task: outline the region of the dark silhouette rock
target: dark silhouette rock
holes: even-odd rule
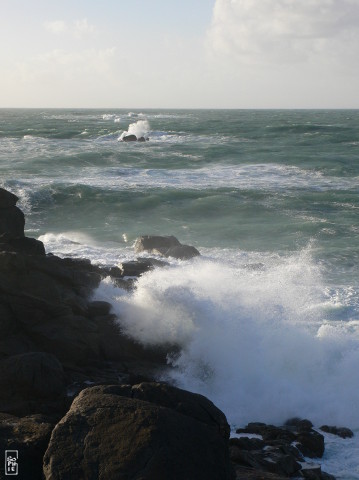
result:
[[[30,255],[45,255],[45,251],[44,244],[40,241],[33,238],[19,236],[15,237],[10,234],[7,233],[0,235],[0,252],[2,251],[15,252]]]
[[[172,257],[178,259],[189,259],[201,254],[195,247],[181,244],[177,238],[173,236],[142,236],[137,238],[134,246],[136,254],[143,251],[148,251],[153,254],[161,255],[167,257]]]
[[[132,134],[128,134],[130,135],[126,135],[122,137],[122,141],[125,142],[130,142],[137,141],[137,139],[136,135]]]
[[[344,427],[340,427],[324,425],[320,427],[320,430],[324,431],[324,432],[333,434],[341,437],[342,438],[352,438],[354,435],[353,431],[348,428]]]
[[[5,233],[10,234],[16,237],[24,237],[24,232],[25,220],[23,212],[16,206],[17,200],[18,202],[18,197],[4,189],[0,188],[0,235]]]
[[[156,388],[160,388],[162,395],[167,387],[154,386],[107,386],[95,387],[83,390],[73,403],[70,410],[53,431],[49,445],[44,458],[44,474],[46,479],[83,478],[90,480],[118,478],[129,480],[133,479],[152,480],[166,479],[177,480],[189,479],[204,480],[231,479],[231,473],[228,454],[227,441],[220,433],[217,422],[205,413],[200,415],[201,419],[197,418],[200,407],[191,415],[192,407],[183,402],[189,401],[192,394],[179,390],[177,401],[175,397],[176,389],[172,388],[166,401],[174,405],[176,409],[156,404],[151,401],[132,397],[133,392],[141,393],[144,397],[157,398]],[[200,400],[200,396],[195,395],[192,400],[193,404]],[[210,411],[215,412],[216,407],[212,403]],[[216,413],[215,417],[225,417],[221,413]],[[183,414],[178,410],[180,404]]]

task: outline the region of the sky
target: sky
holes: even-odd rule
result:
[[[19,107],[58,108],[359,108],[359,0],[97,0],[0,0],[1,13],[0,20],[0,108]]]

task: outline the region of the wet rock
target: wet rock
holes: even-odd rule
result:
[[[210,418],[216,407],[211,404],[211,415],[206,412],[200,413],[202,407],[192,409],[201,396],[178,390],[178,398],[176,398],[176,389],[172,388],[167,395],[164,387],[154,385],[145,387],[115,386],[94,387],[82,391],[74,401],[69,412],[54,429],[44,460],[44,474],[46,479],[84,478],[88,480],[116,478],[156,480],[163,478],[174,480],[192,479],[205,480],[230,479],[231,475],[227,443],[216,420]],[[151,400],[161,399],[163,395],[168,406],[158,405]],[[216,413],[215,418],[222,418],[223,414]],[[161,390],[159,394],[154,393],[157,387]],[[141,400],[132,394],[142,395]],[[207,405],[211,403],[207,400],[201,403]]]
[[[325,447],[324,442],[324,437],[319,433],[313,430],[308,432],[304,431],[298,433],[296,442],[296,446],[301,452],[305,456],[310,458],[321,457],[323,456]]]
[[[136,254],[145,251],[151,251],[155,249],[159,249],[163,248],[167,250],[172,247],[179,246],[182,245],[177,238],[173,236],[158,236],[146,235],[140,237],[136,239],[134,249]]]
[[[313,427],[313,425],[311,421],[306,419],[301,419],[297,417],[289,419],[285,422],[285,427],[293,427],[294,430],[299,431],[310,431]]]
[[[178,259],[189,259],[201,254],[195,247],[181,244],[177,238],[173,236],[143,236],[138,238],[135,243],[135,252],[138,253],[144,251],[148,251],[154,254],[161,255],[167,257],[172,257]]]
[[[333,434],[338,436],[344,439],[345,438],[352,438],[354,435],[353,431],[348,428],[344,427],[340,427],[324,425],[320,427],[320,430],[324,431],[324,432]]]
[[[126,135],[122,137],[122,141],[125,142],[130,142],[137,141],[137,136],[133,134],[128,134],[130,135]]]

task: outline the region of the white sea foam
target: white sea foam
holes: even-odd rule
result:
[[[127,135],[134,135],[138,138],[145,137],[147,137],[150,131],[150,126],[148,121],[146,120],[140,120],[136,122],[129,125],[128,130],[129,131],[124,131],[119,138],[119,140],[121,140]]]
[[[320,271],[313,263],[308,252],[304,251],[284,258],[274,257],[262,268],[247,268],[207,259],[185,262],[151,272],[141,277],[133,294],[120,293],[116,302],[116,289],[111,287],[114,308],[121,319],[121,327],[130,336],[145,344],[174,343],[181,346],[181,353],[168,360],[174,366],[170,378],[181,387],[207,395],[225,412],[233,425],[240,425],[252,420],[279,423],[294,415],[310,418],[317,425],[327,423],[359,427],[357,408],[359,400],[359,381],[356,373],[359,360],[359,322],[331,322],[323,316],[327,299],[323,294],[324,288]]]

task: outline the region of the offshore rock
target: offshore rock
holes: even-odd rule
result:
[[[205,480],[232,479],[227,442],[229,428],[224,416],[212,403],[204,397],[160,384],[151,383],[132,386],[100,386],[83,390],[73,403],[70,410],[54,429],[44,460],[44,474],[46,479],[84,478],[88,480],[125,479],[157,480],[162,479],[180,480],[187,479]]]
[[[348,428],[344,427],[340,427],[324,425],[320,427],[320,430],[324,431],[324,432],[333,434],[338,436],[344,439],[347,438],[352,438],[354,435],[353,431]]]
[[[200,255],[200,252],[195,247],[181,244],[177,238],[173,236],[154,236],[148,235],[137,238],[134,247],[136,254],[144,251],[148,251],[153,254],[161,255],[167,257],[172,257],[178,259],[189,259]]]
[[[123,142],[130,142],[137,141],[137,139],[136,135],[132,134],[128,135],[125,135],[122,139]]]

